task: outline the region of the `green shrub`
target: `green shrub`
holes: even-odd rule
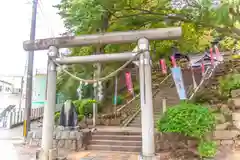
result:
[[[208,108],[203,106],[189,103],[185,102],[182,102],[181,104],[171,107],[167,110],[161,119],[157,122],[158,130],[162,132],[174,132],[183,134],[187,136],[193,137],[198,139],[202,139],[206,133],[213,130],[215,126],[215,118],[213,114],[208,110]]]
[[[135,94],[139,94],[140,92],[140,88],[139,84],[137,85],[135,85],[134,88],[134,92]]]
[[[77,110],[78,115],[88,115],[93,113],[93,109],[92,107],[93,103],[99,103],[95,100],[91,99],[84,99],[80,100],[77,100],[73,101],[74,104]]]
[[[181,103],[175,106],[168,108],[168,109],[157,123],[157,127],[158,131],[166,133],[177,133],[190,137],[197,139],[200,142],[204,142],[205,138],[208,133],[213,131],[215,127],[215,119],[214,114],[211,113],[207,107],[200,105],[190,103],[186,102],[181,102]],[[199,152],[200,156],[204,156],[206,155],[201,155],[203,153]],[[202,148],[204,147],[200,146],[198,146]]]
[[[60,117],[60,112],[56,112],[54,116],[54,120],[56,124],[59,119]]]
[[[201,158],[204,157],[214,157],[216,154],[217,150],[217,146],[216,142],[212,141],[201,141],[198,146],[198,153],[200,154]]]
[[[231,90],[238,89],[240,89],[240,74],[230,74],[228,75],[227,75],[223,77],[222,76],[219,80],[219,91],[222,96],[229,97],[231,96]]]
[[[78,115],[78,120],[79,122],[83,120],[84,116],[85,115]]]

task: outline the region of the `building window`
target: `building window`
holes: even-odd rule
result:
[[[6,87],[5,90],[6,92],[10,92],[10,88],[8,87]]]

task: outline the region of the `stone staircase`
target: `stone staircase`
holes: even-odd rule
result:
[[[153,100],[154,114],[154,123],[155,125],[157,121],[162,113],[162,99],[166,97],[167,105],[168,106],[174,105],[179,103],[179,100],[175,86],[174,88],[164,87],[158,92],[156,96]],[[129,124],[128,126],[131,127],[141,127],[141,113],[139,113]]]
[[[140,131],[98,131],[92,135],[92,139],[87,147],[88,150],[95,150],[114,151],[133,152],[141,152],[142,139]]]
[[[142,139],[141,136],[141,113],[139,113],[129,124],[126,128],[116,129],[112,130],[104,129],[98,131],[92,134],[92,137],[87,148],[89,150],[95,150],[112,151],[133,152],[141,152]],[[165,86],[166,87],[161,88],[160,92],[158,92],[156,96],[153,100],[154,110],[154,118],[155,122],[154,123],[158,120],[162,112],[162,100],[163,98],[167,98],[167,105],[171,105],[178,104],[179,100],[176,89],[174,86],[173,88]]]
[[[87,147],[88,150],[95,150],[112,151],[135,152],[141,152],[141,147],[142,141],[140,124],[141,124],[140,114],[138,114],[132,121],[129,126],[110,130],[107,129],[97,130],[97,132],[93,133],[90,142],[89,140],[89,144]],[[166,83],[160,85],[160,86],[156,86],[165,78],[160,75],[156,75],[158,74],[156,72],[152,78],[153,80],[153,93],[160,87],[161,91],[157,93],[157,94],[153,100],[154,106],[155,118],[157,121],[157,116],[159,116],[161,112],[161,110],[162,98],[167,97],[167,101],[169,105],[178,103],[179,102],[177,93],[175,87],[171,88],[172,85],[173,87],[173,82],[171,76],[166,82]],[[141,100],[137,99],[130,104],[135,106],[135,111],[137,111],[140,101]],[[134,122],[136,122],[135,126]]]
[[[141,152],[142,139],[141,136],[141,113],[139,113],[129,124],[126,128],[118,129],[118,131],[114,130],[103,129],[96,132],[92,134],[92,137],[87,148],[89,150],[95,150],[112,151],[133,152]],[[163,98],[167,98],[167,105],[171,105],[178,104],[179,100],[176,89],[175,87],[171,88],[165,86],[165,87],[162,88],[160,92],[158,92],[156,96],[153,100],[154,110],[154,118],[155,122],[154,122],[156,125],[156,122],[159,118],[162,112],[162,100]]]
[[[107,128],[99,129],[94,133],[93,133],[88,145],[86,149],[91,150],[115,151],[132,152],[141,152],[142,139],[141,134],[141,111],[128,123],[127,127],[117,128],[110,130]],[[165,83],[157,86],[163,79],[163,77],[158,75],[159,73],[153,73],[152,80],[153,78],[153,94],[156,90],[160,89],[154,97],[153,99],[154,115],[154,124],[159,119],[162,112],[162,102],[163,98],[166,98],[167,106],[178,104],[180,100],[179,99],[176,88],[175,88],[173,80],[170,76]],[[139,110],[139,104],[141,100],[137,99],[130,105],[135,105],[135,111]],[[188,87],[185,89],[188,90]]]
[[[98,130],[94,133],[93,133],[90,142],[89,140],[89,145],[87,147],[88,150],[96,150],[111,151],[134,152],[141,152],[142,139],[141,134],[141,112],[139,112],[126,127],[118,128],[111,130],[106,129]],[[158,86],[157,89],[161,89],[160,90],[153,99],[154,115],[154,123],[156,124],[157,120],[159,119],[162,112],[162,99],[166,97],[167,106],[178,104],[180,100],[179,99],[176,88],[175,88],[173,80],[170,76],[169,78],[165,83]],[[153,84],[157,84],[161,82],[162,78],[158,77],[160,76],[155,76],[156,78],[153,77]],[[140,103],[140,99],[137,99],[131,104],[136,106]],[[156,91],[155,87],[153,85],[153,94],[155,90]],[[188,88],[185,89],[188,90]]]

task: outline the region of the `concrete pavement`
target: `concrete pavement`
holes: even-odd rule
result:
[[[31,160],[35,158],[36,148],[30,147],[23,145],[23,128],[24,127],[20,126],[12,129],[10,129],[0,128],[0,153],[1,159],[8,160]],[[38,130],[41,128],[38,128],[39,123],[35,122],[34,121],[31,125],[31,129],[34,130]]]
[[[23,137],[23,126],[21,125],[22,126],[15,127],[11,129],[1,128],[0,129],[0,140],[3,139],[1,140],[8,139],[16,139],[16,137],[21,138]],[[42,128],[37,127],[41,124],[36,121],[34,122],[32,122],[31,125],[31,131],[33,131],[41,129]]]
[[[11,142],[4,140],[0,140],[0,151],[1,159],[10,160],[19,160],[18,158],[18,154],[13,145]]]
[[[22,133],[23,135],[22,126],[21,126],[11,129],[6,129],[0,128],[0,153],[1,159],[10,160],[31,160],[35,159],[35,155],[36,151],[39,148],[31,146],[31,147],[22,144],[23,140]],[[94,160],[138,160],[138,153],[115,152],[93,151],[80,151],[82,152],[69,153],[68,157],[69,159],[70,160],[80,160],[80,158],[86,158]],[[240,150],[232,150],[231,148],[227,147],[221,147],[218,153],[218,154],[214,160],[240,160]],[[166,158],[169,157],[169,153],[162,153],[161,156],[161,160],[182,160],[178,158]],[[42,129],[38,127],[39,123],[35,122],[33,122],[31,126],[32,130],[37,130]],[[107,127],[103,127],[99,129],[107,130]],[[116,128],[111,128],[114,129]]]

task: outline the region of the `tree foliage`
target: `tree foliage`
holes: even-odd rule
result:
[[[171,54],[172,45],[178,47],[181,52],[188,53],[194,53],[202,50],[209,44],[212,39],[209,33],[216,31],[220,34],[236,38],[240,38],[240,31],[237,25],[239,24],[240,14],[239,1],[234,1],[226,0],[217,5],[213,5],[211,0],[178,0],[176,4],[173,0],[172,1],[166,0],[61,0],[60,4],[56,6],[59,10],[60,15],[64,21],[65,26],[69,31],[75,35],[90,34],[100,32],[122,31],[142,29],[167,27],[174,26],[181,26],[183,30],[183,36],[178,40],[173,41],[169,40],[165,41],[152,41],[151,46],[152,54],[157,58]],[[101,51],[107,53],[112,53],[132,50],[136,44],[130,44],[114,45],[112,44],[101,46]],[[96,52],[96,48],[91,47],[74,48],[71,55],[88,55]],[[74,73],[78,75],[80,71],[83,77],[92,71],[94,67],[79,67],[73,66],[72,68]],[[108,65],[105,72],[113,70],[120,65],[118,64],[114,65]],[[69,76],[66,76],[61,86],[65,86],[68,81]],[[77,82],[74,82],[75,86],[71,86],[76,88]]]

